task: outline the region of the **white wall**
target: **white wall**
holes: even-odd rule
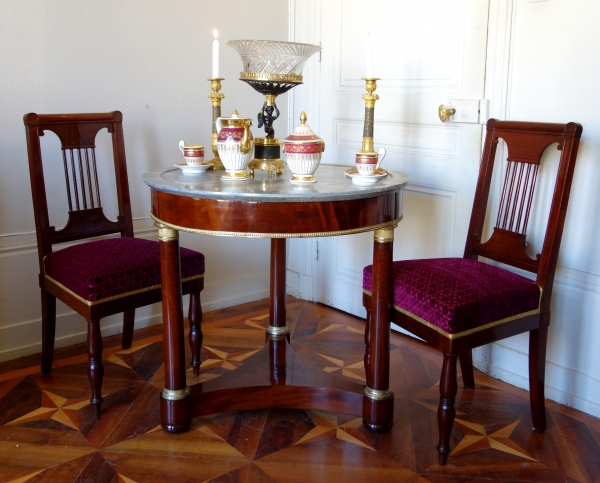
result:
[[[255,117],[264,101],[263,97],[238,79],[242,64],[238,54],[225,44],[224,40],[244,38],[288,40],[288,4],[281,0],[232,0],[225,5],[207,1],[111,0],[0,0],[0,361],[40,351],[41,325],[35,233],[22,117],[26,112],[49,113],[122,111],[133,212],[137,235],[156,240],[156,231],[149,218],[149,188],[140,181],[144,172],[180,161],[179,140],[211,146],[211,105],[208,95],[210,91],[212,28],[220,29],[221,76],[223,80],[223,116],[236,109],[243,115]],[[204,252],[207,261],[206,286],[202,296],[204,311],[268,297],[269,241],[257,239],[234,239],[192,235],[181,233],[181,245]],[[64,305],[58,305],[57,348],[85,340],[85,322]],[[51,219],[59,228],[66,220],[66,207],[62,207],[64,183],[59,173],[49,173],[48,196],[51,200]],[[162,322],[159,306],[137,310],[136,327]],[[103,335],[121,331],[120,316],[103,320]],[[283,127],[287,116],[285,95],[278,99]],[[114,212],[114,204],[102,197],[108,214]],[[49,133],[42,141],[50,146],[54,143]]]
[[[486,96],[491,100],[492,116],[502,119],[551,122],[578,122],[584,125],[555,281],[552,303],[552,318],[549,333],[546,372],[546,397],[600,417],[600,353],[597,348],[600,341],[600,248],[597,241],[600,236],[598,212],[600,208],[600,191],[597,187],[600,176],[600,133],[598,81],[600,74],[596,46],[600,44],[600,4],[595,0],[551,0],[536,2],[525,0],[491,0]],[[528,388],[527,356],[528,350],[528,336],[524,334],[486,347],[475,354],[475,365],[491,375],[523,388]],[[535,250],[541,244],[543,232],[534,225],[528,237]],[[544,159],[555,170],[558,152],[552,149]],[[537,185],[543,190],[552,190],[552,184],[542,182]],[[546,169],[539,172],[542,178],[552,170]]]

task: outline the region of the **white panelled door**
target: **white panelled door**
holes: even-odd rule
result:
[[[314,79],[318,109],[317,133],[327,141],[322,163],[353,164],[353,153],[361,147],[364,111],[364,82],[360,79],[366,75],[366,31],[370,30],[373,40],[374,75],[381,78],[376,92],[380,97],[375,106],[374,148],[385,147],[388,151],[382,167],[408,173],[412,179],[404,194],[404,218],[395,232],[394,259],[462,256],[480,160],[482,124],[457,122],[461,112],[454,116],[455,120],[444,124],[438,119],[438,106],[452,100],[483,100],[489,0],[322,0],[310,2],[295,1],[294,12],[297,18],[311,18],[321,23],[318,36],[322,44],[320,75]],[[316,267],[316,297],[318,301],[363,317],[361,284],[363,267],[372,261],[372,232],[358,235],[319,239]],[[303,108],[295,98],[292,112],[295,118]]]

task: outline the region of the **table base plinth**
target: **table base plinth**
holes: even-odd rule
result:
[[[298,356],[288,343],[286,337],[269,337],[266,345],[257,353],[246,360],[242,366],[232,372],[191,387],[192,393],[191,417],[231,411],[276,408],[304,409],[336,412],[361,417],[363,413],[364,386],[326,373]]]

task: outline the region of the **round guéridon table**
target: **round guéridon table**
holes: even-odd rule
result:
[[[393,425],[393,394],[389,388],[390,340],[390,312],[392,304],[392,256],[394,229],[402,218],[402,192],[409,180],[408,174],[394,172],[372,184],[356,184],[344,174],[349,166],[321,165],[316,173],[317,183],[297,184],[290,182],[291,174],[287,169],[279,177],[269,178],[265,173],[256,171],[253,179],[242,181],[221,180],[223,172],[210,170],[196,175],[183,174],[179,168],[154,170],[144,174],[143,180],[151,189],[152,216],[158,228],[161,260],[165,387],[160,396],[161,425],[168,432],[182,432],[190,427],[192,417],[230,411],[272,408],[312,409],[362,416],[365,426],[375,431],[386,431]],[[264,347],[235,371],[189,387],[186,382],[183,315],[178,231],[223,236],[271,238],[270,295],[270,317]],[[293,351],[289,344],[289,330],[286,324],[286,238],[339,236],[374,231],[372,303],[371,317],[365,328],[365,360],[366,386],[330,375],[305,361]],[[195,373],[199,371],[202,334],[199,321],[191,320],[192,362]]]

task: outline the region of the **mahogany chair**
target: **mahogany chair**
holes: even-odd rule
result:
[[[132,344],[135,308],[161,301],[159,242],[134,237],[126,164],[121,111],[106,113],[76,114],[41,114],[29,113],[24,116],[38,248],[42,310],[42,373],[47,374],[52,368],[56,320],[56,298],[60,300],[85,318],[88,324],[87,349],[89,360],[88,375],[92,392],[91,402],[95,407],[96,415],[100,414],[102,398],[101,388],[104,370],[102,359],[102,342],[99,322],[102,317],[124,312],[122,347],[129,348]],[[183,294],[191,294],[189,310],[190,332],[189,338],[192,349],[192,365],[196,375],[199,371],[202,336],[200,326],[202,316],[200,293],[204,286],[205,263],[203,254],[182,247],[180,253]],[[68,222],[61,230],[50,225],[40,141],[46,130],[57,135],[61,143],[62,156],[54,158],[63,162],[45,163],[48,171],[65,172],[65,200],[68,204]],[[108,221],[102,209],[95,144],[97,133],[105,128],[111,134],[118,206],[117,221]],[[104,238],[70,245],[53,253],[53,244],[80,240],[119,233],[120,237]]]
[[[457,359],[460,360],[464,386],[474,388],[471,349],[524,332],[530,332],[529,351],[530,402],[534,429],[543,432],[546,428],[544,393],[546,347],[553,283],[582,126],[576,123],[560,124],[502,121],[490,119],[487,124],[487,133],[463,258],[411,260],[394,262],[389,276],[393,278],[393,306],[390,320],[443,352],[438,414],[439,442],[437,446],[440,464],[445,466],[450,449],[449,443],[455,416],[454,402],[457,391]],[[541,157],[546,148],[556,142],[561,153],[557,176],[541,253],[532,258],[526,253],[526,235]],[[500,204],[492,234],[486,242],[482,241],[485,218],[497,146],[500,138],[507,143],[508,157]],[[363,275],[363,303],[367,311],[367,324],[370,324],[372,266],[367,266]],[[479,261],[478,256],[533,273],[534,281],[502,267]],[[374,363],[366,353],[365,366]]]

